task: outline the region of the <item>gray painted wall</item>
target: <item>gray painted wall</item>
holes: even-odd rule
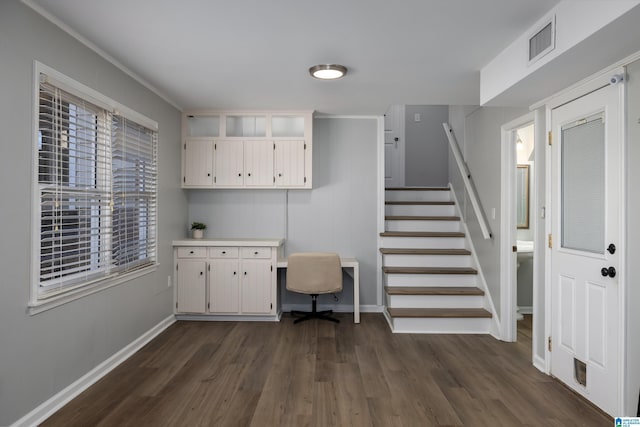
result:
[[[0,126],[3,130],[0,145],[0,198],[0,223],[4,224],[2,232],[0,266],[2,277],[0,285],[0,425],[10,425],[140,336],[172,313],[173,289],[167,287],[167,278],[172,272],[172,240],[182,236],[187,215],[186,198],[180,188],[180,115],[177,110],[17,0],[0,2],[0,118]],[[159,122],[159,215],[158,270],[146,276],[33,316],[27,314],[30,274],[30,231],[32,131],[33,65],[35,59]]]
[[[302,251],[335,251],[344,256],[355,256],[360,262],[360,285],[361,305],[375,305],[377,298],[376,286],[377,238],[376,232],[377,192],[377,120],[365,118],[316,118],[314,122],[313,143],[313,190],[283,190],[188,190],[189,210],[189,221],[201,221],[207,224],[206,237],[286,237],[286,254]],[[338,304],[352,304],[352,281],[346,277],[343,291]],[[285,292],[282,302],[286,304],[309,303],[309,297]],[[325,295],[319,297],[319,304],[334,304],[332,296]]]
[[[447,186],[449,181],[449,175],[447,159],[448,153],[448,147],[447,138],[441,123],[448,121],[449,106],[431,105],[405,105],[405,186]],[[414,120],[415,114],[420,114],[420,122]]]
[[[627,97],[628,101],[627,130],[627,179],[626,183],[627,199],[627,252],[626,256],[627,270],[626,274],[627,304],[627,347],[626,386],[625,415],[635,415],[638,407],[638,396],[640,392],[640,319],[640,284],[638,280],[640,273],[640,223],[637,219],[640,211],[640,170],[637,166],[640,162],[640,60],[628,65],[627,72]]]
[[[486,216],[493,237],[487,240],[483,239],[478,220],[469,202],[457,166],[450,170],[450,180],[460,204],[464,200],[464,217],[480,263],[493,302],[500,317],[500,246],[501,232],[500,228],[501,192],[501,126],[527,113],[527,109],[492,107],[475,108],[471,107],[451,107],[450,121],[460,145]],[[492,211],[495,207],[495,219],[492,218]]]

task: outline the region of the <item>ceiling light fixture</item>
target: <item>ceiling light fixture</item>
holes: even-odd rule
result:
[[[347,73],[347,69],[345,66],[337,64],[319,64],[321,65],[316,65],[309,68],[309,72],[312,77],[319,79],[326,80],[330,80],[337,79],[343,77]]]

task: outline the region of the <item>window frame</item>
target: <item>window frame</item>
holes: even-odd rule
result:
[[[29,314],[33,315],[86,296],[127,282],[155,271],[158,265],[158,164],[158,124],[153,120],[125,106],[42,63],[34,60],[32,130],[31,159],[32,163],[31,194],[32,205],[31,210],[30,288],[28,306]],[[44,293],[40,291],[41,267],[41,227],[42,223],[40,171],[39,149],[40,111],[40,87],[42,74],[56,87],[100,108],[151,130],[155,133],[154,150],[155,170],[155,211],[153,215],[153,233],[151,246],[154,255],[152,261],[149,265],[130,271],[117,272],[61,288],[59,292],[51,291]]]

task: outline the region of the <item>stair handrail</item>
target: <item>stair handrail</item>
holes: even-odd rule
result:
[[[453,154],[467,191],[470,200],[481,229],[484,239],[489,239],[492,237],[487,220],[485,216],[476,191],[471,179],[471,175],[465,162],[454,134],[453,130],[447,122],[443,122],[443,126],[448,139],[449,145]]]

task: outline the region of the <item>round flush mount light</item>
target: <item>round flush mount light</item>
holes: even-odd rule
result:
[[[345,66],[337,64],[321,64],[319,65],[312,66],[309,70],[310,75],[315,78],[325,80],[330,80],[337,79],[343,77],[347,73],[347,69]]]

